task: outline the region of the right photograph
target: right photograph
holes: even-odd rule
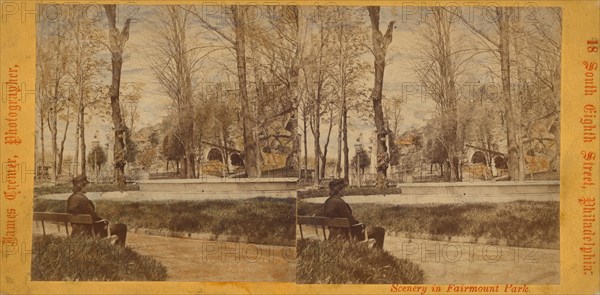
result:
[[[302,58],[299,73],[298,127],[301,143],[296,229],[297,249],[296,281],[300,284],[391,284],[392,292],[419,291],[415,284],[447,284],[445,292],[514,292],[526,290],[527,285],[560,285],[560,120],[562,13],[560,8],[532,6],[433,6],[405,5],[401,7],[385,6],[323,6],[307,7],[301,11]]]

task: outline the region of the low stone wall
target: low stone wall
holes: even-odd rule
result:
[[[150,192],[166,192],[187,193],[194,194],[199,196],[206,195],[211,197],[220,196],[224,198],[239,198],[242,196],[250,198],[257,197],[296,198],[297,178],[291,178],[248,179],[244,178],[225,178],[223,179],[179,179],[157,180],[143,180],[138,182],[141,191]]]
[[[521,195],[560,194],[560,181],[541,181],[539,182],[488,182],[466,183],[403,183],[398,185],[402,190],[402,194],[413,195],[433,195],[456,196],[484,196]]]

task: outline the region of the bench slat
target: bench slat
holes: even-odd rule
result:
[[[76,215],[65,213],[38,212],[33,212],[33,221],[43,221],[60,222],[69,223],[90,224],[94,224],[91,216],[87,214],[82,214]]]
[[[346,218],[333,218],[314,216],[298,216],[297,220],[297,224],[302,225],[325,226],[332,227],[336,227],[347,228],[351,227],[349,220]]]

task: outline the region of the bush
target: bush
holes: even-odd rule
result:
[[[279,245],[294,245],[295,239],[295,224],[296,200],[292,198],[284,199],[260,197],[246,200],[213,200],[191,201],[159,201],[137,202],[106,201],[102,200],[95,202],[97,213],[111,222],[118,222],[127,224],[129,228],[143,228],[167,230],[179,232],[210,233],[216,236],[226,235],[236,240],[243,240],[252,243]],[[34,211],[59,212],[66,212],[66,201],[37,199],[34,202]]]
[[[419,266],[405,259],[400,259],[383,250],[368,248],[366,244],[337,239],[327,241],[299,240],[297,246],[298,252],[297,283],[320,284],[419,284],[424,282],[424,272]]]
[[[151,257],[140,255],[130,248],[115,246],[107,240],[94,239],[83,236],[73,238],[50,236],[36,236],[33,241],[32,280],[43,281],[164,281],[167,276],[166,267]]]

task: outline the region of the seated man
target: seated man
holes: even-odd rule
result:
[[[109,229],[111,236],[117,236],[116,245],[125,245],[125,243],[127,232],[127,225],[119,223],[110,225],[108,222],[96,213],[94,204],[85,196],[85,188],[89,183],[86,176],[82,175],[79,175],[72,180],[73,186],[73,194],[67,199],[67,213],[72,214],[90,214],[94,223],[93,225],[72,223],[72,236],[83,234],[91,235],[94,233],[100,237],[105,237],[109,236]]]
[[[346,185],[344,179],[334,179],[329,184],[329,191],[330,197],[324,202],[324,216],[332,218],[348,218],[352,226],[351,233],[352,238],[362,241],[365,239],[365,226],[358,221],[352,214],[352,210],[348,204],[342,199],[344,189]],[[376,240],[373,247],[382,249],[385,235],[385,230],[381,227],[371,227],[367,229],[367,238]],[[330,238],[345,236],[345,234],[338,229],[330,228]]]

